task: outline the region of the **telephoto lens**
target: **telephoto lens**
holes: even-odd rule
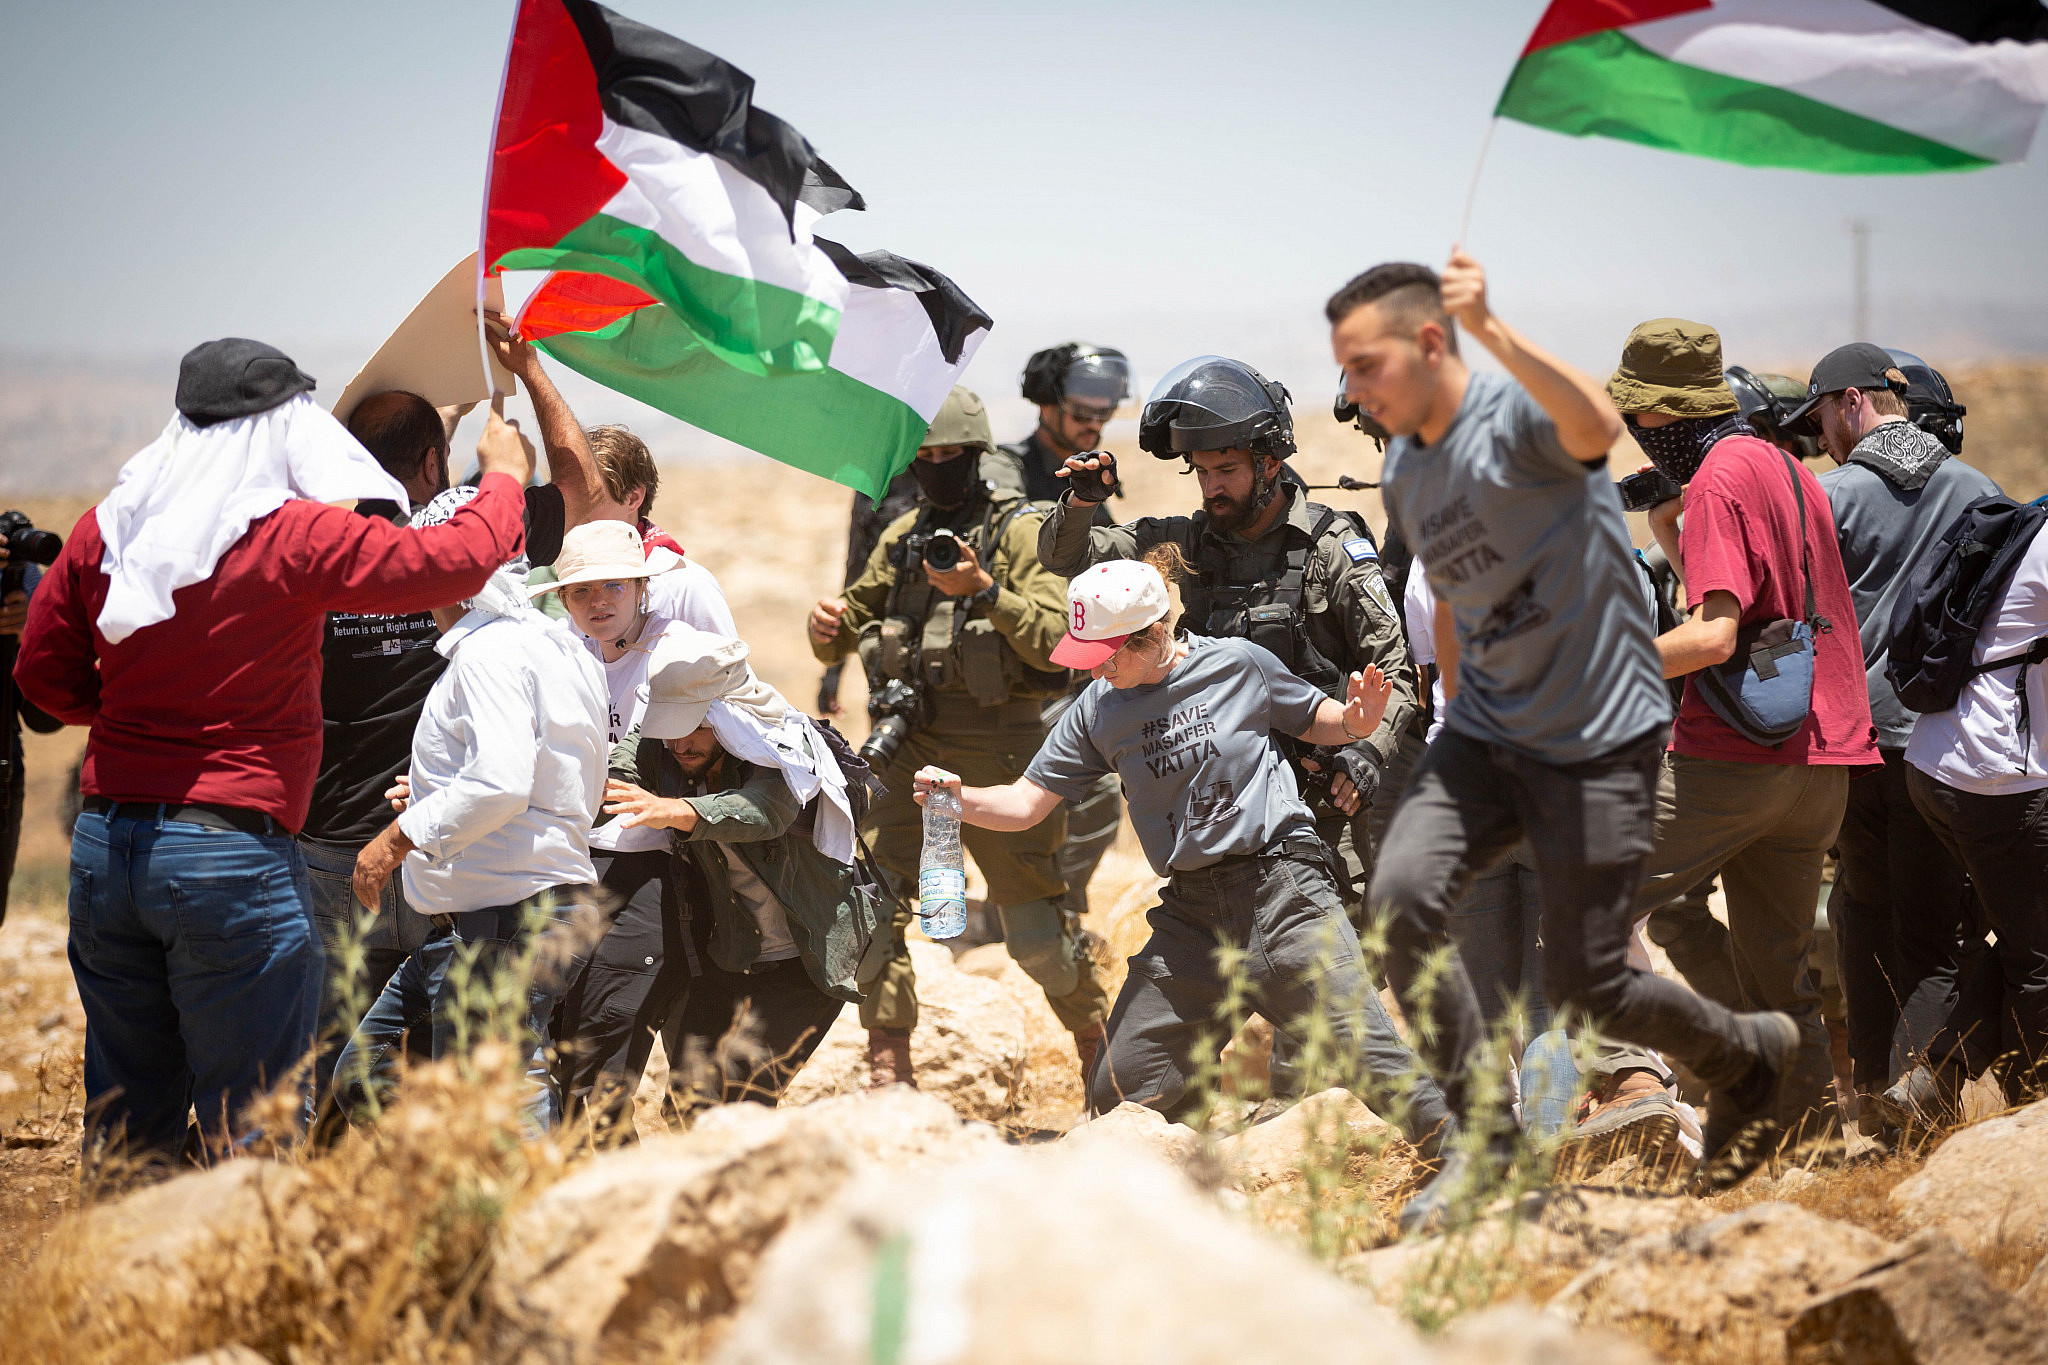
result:
[[[32,562],[47,566],[53,563],[62,549],[62,539],[54,533],[35,528],[26,515],[18,510],[10,510],[0,515],[0,543],[4,543],[10,559],[16,562]]]
[[[869,698],[870,733],[857,754],[878,775],[893,762],[906,739],[922,718],[923,702],[915,688],[900,679],[890,681]]]

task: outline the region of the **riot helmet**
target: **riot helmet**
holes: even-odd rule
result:
[[[1942,374],[1916,355],[1893,348],[1884,348],[1907,381],[1902,397],[1911,423],[1938,439],[1951,455],[1960,455],[1964,441],[1963,419],[1967,410],[1965,405],[1955,402],[1950,386]]]
[[[1085,402],[1113,407],[1124,401],[1130,393],[1130,366],[1122,351],[1081,342],[1070,342],[1033,353],[1023,373],[1021,393],[1026,400],[1041,406],[1056,406],[1069,396]]]
[[[1790,444],[1801,459],[1817,458],[1820,453],[1817,437],[1803,427],[1785,423],[1786,414],[1803,402],[1807,396],[1806,387],[1790,376],[1774,373],[1757,374],[1739,366],[1731,366],[1725,372],[1725,379],[1739,406],[1742,417],[1759,436],[1778,444]]]
[[[1391,435],[1383,425],[1347,396],[1347,387],[1344,373],[1340,370],[1338,387],[1333,407],[1333,416],[1339,424],[1350,424],[1374,442],[1375,447],[1383,451]]]
[[[1197,452],[1244,448],[1258,455],[1283,458],[1296,451],[1286,389],[1239,361],[1206,354],[1181,363],[1158,382],[1140,413],[1139,448],[1161,459],[1182,458]]]

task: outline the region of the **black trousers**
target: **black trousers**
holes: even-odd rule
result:
[[[698,915],[688,927],[698,973],[688,981],[686,995],[661,1028],[671,1076],[667,1104],[688,1113],[718,1103],[753,1102],[773,1107],[796,1072],[806,1063],[846,1005],[817,987],[800,958],[790,958],[736,974],[719,968],[709,957],[710,916]]]
[[[1847,1015],[1848,1046],[1856,1088],[1863,1092],[1883,1091],[1916,1058],[1923,1056],[1953,1007],[1966,929],[1975,918],[1969,885],[1960,863],[1912,801],[1902,749],[1882,749],[1883,767],[1854,770],[1835,854],[1839,866],[1829,909]]]
[[[1388,973],[1424,1054],[1458,1114],[1468,1113],[1467,1068],[1488,1035],[1483,1013],[1450,931],[1449,918],[1475,872],[1491,866],[1526,835],[1540,886],[1544,994],[1554,1013],[1569,1008],[1610,1036],[1664,1052],[1716,1088],[1733,1088],[1753,1073],[1757,1060],[1753,1039],[1730,1010],[1627,963],[1637,892],[1651,847],[1658,776],[1666,737],[1662,730],[1581,764],[1553,765],[1447,728],[1427,752],[1391,823],[1369,894],[1371,912],[1388,920]],[[1448,951],[1448,969],[1433,971],[1433,955]]]
[[[1929,1051],[1933,1061],[1962,1061],[1973,1076],[1998,1061],[2009,1098],[2040,1091],[2048,1080],[2048,788],[2003,795],[1979,795],[1947,785],[1914,767],[1906,773],[1909,795],[1935,834],[1968,872],[1995,944],[1962,973],[1955,1004]]]
[[[556,1006],[554,1081],[568,1119],[590,1112],[600,1133],[622,1136],[631,1131],[632,1100],[662,1021],[688,985],[688,956],[681,943],[682,917],[667,874],[671,854],[664,850],[618,853],[592,850],[604,904],[615,905],[610,924]]]

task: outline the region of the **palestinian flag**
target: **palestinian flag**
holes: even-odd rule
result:
[[[846,301],[827,368],[766,378],[729,365],[701,340],[676,311],[631,285],[598,274],[556,273],[527,302],[516,321],[520,335],[581,374],[743,446],[881,499],[890,481],[908,466],[939,408],[987,333],[991,320],[944,275],[884,251],[857,255],[821,237],[814,242],[847,281]]]
[[[2024,159],[2048,93],[2048,11],[2036,0],[1661,0],[1555,0],[1536,28],[1497,106],[1496,114],[1575,136],[1600,135],[1743,164],[1842,173],[1880,174],[1964,170]]]
[[[811,233],[826,212],[865,207],[859,196],[794,128],[754,105],[752,78],[712,54],[585,0],[521,0],[506,64],[487,188],[481,259],[488,274],[510,269],[555,271],[520,313],[520,333],[577,371],[706,430],[875,496],[908,464],[932,419],[991,323],[944,275],[885,253],[858,256]]]
[[[848,295],[847,279],[811,239],[810,226],[822,213],[862,203],[794,128],[752,105],[752,79],[716,56],[585,0],[521,0],[506,65],[487,185],[482,260],[487,274],[509,269],[586,271],[629,284],[665,305],[714,354],[729,365],[756,375],[818,371],[827,363]]]

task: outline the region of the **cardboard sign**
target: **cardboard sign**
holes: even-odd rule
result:
[[[476,254],[471,252],[436,284],[349,382],[331,411],[344,424],[358,402],[377,393],[402,389],[417,393],[437,408],[487,401],[491,393],[484,380],[475,313]],[[514,376],[492,357],[493,382],[508,396],[517,392]],[[503,312],[503,279],[493,276],[487,282],[486,307]]]

